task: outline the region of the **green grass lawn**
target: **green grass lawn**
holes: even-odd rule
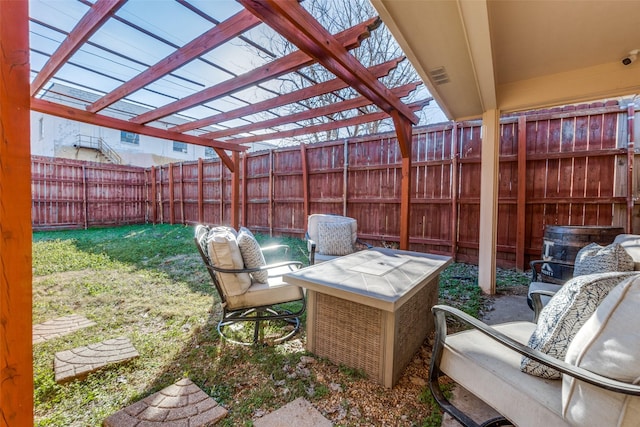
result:
[[[250,425],[255,414],[269,412],[298,397],[304,397],[318,405],[348,407],[350,416],[344,418],[342,425],[375,425],[377,420],[368,418],[365,410],[354,411],[355,403],[347,396],[366,380],[360,374],[319,359],[305,375],[294,375],[301,357],[307,355],[304,349],[304,332],[292,341],[274,347],[242,347],[222,341],[215,330],[221,312],[210,280],[193,241],[193,226],[146,225],[97,229],[34,233],[33,258],[33,322],[38,323],[71,314],[80,314],[97,323],[93,326],[34,346],[35,420],[37,426],[99,426],[107,416],[183,378],[189,378],[207,393],[230,410],[222,425]],[[140,354],[139,358],[127,363],[111,366],[89,375],[84,379],[58,384],[54,381],[53,360],[54,353],[123,336],[129,338]],[[455,305],[475,315],[482,309],[483,298],[474,282],[474,267],[456,263],[442,274],[441,301]],[[387,414],[394,425],[432,425],[433,413],[425,396],[426,387],[422,386],[412,401],[404,403],[397,415]],[[262,245],[274,242],[290,244],[293,258],[306,262],[306,246],[303,240],[291,238],[270,239],[266,236],[256,235]],[[385,399],[390,398],[384,388],[377,388],[370,398],[383,406],[392,406]],[[330,390],[337,383],[342,388],[340,393]]]

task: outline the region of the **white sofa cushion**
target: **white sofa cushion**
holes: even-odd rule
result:
[[[568,348],[565,361],[606,377],[634,384],[640,383],[640,275],[635,275],[613,289],[576,335]],[[562,392],[563,415],[574,425],[613,426],[640,426],[640,397],[623,395],[592,386],[568,376],[564,376]]]
[[[575,335],[600,303],[614,287],[626,278],[637,273],[631,272],[611,272],[574,277],[562,286],[540,313],[537,326],[530,338],[528,343],[529,347],[538,350],[558,359],[564,359],[568,346]],[[560,373],[556,370],[541,364],[524,356],[521,363],[521,370],[529,374],[551,379],[560,379]]]
[[[469,391],[493,407],[519,427],[562,426],[566,425],[562,418],[561,391],[561,380],[547,380],[524,374],[519,370],[520,354],[508,349],[477,330],[469,330],[447,336],[440,365],[442,372]],[[530,322],[512,322],[493,326],[499,331],[521,343],[526,343],[536,325]]]
[[[633,259],[621,245],[617,243],[613,243],[603,247],[596,243],[592,243],[582,248],[577,254],[574,266],[573,276],[618,271],[634,271],[634,263]]]
[[[318,245],[317,249],[320,254],[343,256],[354,252],[354,248],[351,233],[351,224],[348,222],[320,222],[318,225]]]
[[[234,269],[244,269],[244,262],[234,234],[233,232],[223,227],[212,228],[207,237],[207,241],[208,253],[212,263],[219,268]],[[227,297],[239,295],[245,293],[251,284],[251,279],[248,273],[222,273],[216,272],[217,277],[224,293]]]
[[[252,233],[246,228],[242,227],[237,237],[237,242],[246,268],[253,268],[265,266],[266,262],[262,251],[257,241]],[[268,279],[268,271],[264,270],[250,273],[251,277],[256,281],[262,283],[266,283]]]

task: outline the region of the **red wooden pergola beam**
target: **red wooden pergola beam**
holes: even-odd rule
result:
[[[220,157],[224,164],[233,172],[234,165],[231,159],[225,152],[225,150],[238,151],[243,151],[248,148],[209,139],[205,139],[195,136],[183,134],[149,126],[135,124],[128,121],[102,115],[91,113],[84,110],[71,107],[36,98],[31,98],[31,110],[72,120],[144,135],[165,139],[189,143],[213,148]]]
[[[253,114],[257,111],[264,111],[300,101],[316,96],[318,96],[342,89],[349,85],[340,79],[336,78],[322,83],[317,84],[292,92],[233,110],[172,127],[168,130],[179,132],[183,132],[234,119]],[[377,78],[385,76],[399,64],[405,57],[400,57],[384,63],[373,66],[369,68],[370,72]]]
[[[82,18],[49,59],[32,82],[30,92],[33,97],[83,44],[127,1],[125,0],[98,0]]]
[[[343,101],[297,113],[286,116],[278,117],[233,128],[206,133],[198,136],[205,138],[210,138],[217,139],[229,136],[282,125],[284,124],[326,116],[340,112],[357,108],[373,104],[368,98],[361,96],[355,98]],[[422,82],[414,82],[395,88],[391,91],[394,95],[401,98],[406,96],[417,88]]]
[[[368,98],[388,114],[397,111],[412,123],[417,124],[419,119],[399,98],[395,96],[366,69],[359,61],[347,52],[327,30],[323,27],[295,0],[238,0],[245,8],[251,11],[280,34],[309,55],[316,58],[318,62],[364,96]]]
[[[267,134],[232,139],[226,142],[230,144],[246,144],[254,142],[298,136],[342,128],[380,120],[388,118],[388,114],[383,111],[374,113],[366,114],[343,120],[295,129],[284,131],[275,132]],[[429,104],[432,98],[428,98],[407,105],[411,112],[417,111]]]
[[[197,105],[203,104],[207,102],[263,82],[267,81],[309,65],[316,61],[301,51],[296,51],[232,79],[228,80],[199,92],[168,104],[130,119],[131,123],[144,124],[162,118]],[[361,40],[369,35],[369,32],[379,24],[378,19],[371,19],[339,33],[336,38],[347,49],[352,49],[359,46]]]
[[[87,111],[95,113],[105,108],[132,93],[161,78],[203,54],[223,44],[262,22],[248,11],[243,10],[185,45],[125,83],[87,107]]]

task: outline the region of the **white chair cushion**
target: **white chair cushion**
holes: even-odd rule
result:
[[[287,283],[282,280],[282,275],[293,270],[287,267],[283,267],[279,269],[272,269],[280,271],[270,271],[274,276],[270,276],[267,283],[253,283],[244,294],[230,297],[227,300],[228,308],[232,310],[260,306],[264,306],[302,299],[304,294],[302,289],[298,286]]]
[[[633,259],[621,245],[616,242],[604,247],[596,243],[592,243],[582,248],[577,254],[574,267],[573,276],[618,271],[634,271],[634,263]]]
[[[635,384],[640,383],[640,275],[635,275],[613,289],[579,331],[568,348],[565,361],[609,378]],[[563,415],[574,425],[613,426],[640,426],[640,397],[623,395],[592,386],[568,376],[564,376],[562,390]]]
[[[234,234],[230,230],[223,228],[212,228],[207,238],[208,253],[212,263],[219,268],[234,269],[244,269],[244,262]],[[216,272],[217,278],[226,297],[240,295],[246,292],[251,285],[251,279],[248,273],[222,273]]]
[[[447,336],[442,356],[441,369],[447,376],[484,401],[520,427],[563,426],[561,398],[561,380],[545,380],[522,373],[519,368],[521,358],[520,354],[508,349],[477,330],[469,330]],[[493,326],[494,328],[521,343],[526,343],[536,325],[530,322],[512,322]]]
[[[257,241],[251,232],[243,226],[237,236],[237,242],[246,268],[255,268],[267,265],[261,249]],[[250,273],[251,277],[256,281],[262,283],[266,283],[268,279],[268,271],[264,270]]]
[[[333,255],[346,255],[354,252],[354,248],[351,236],[351,224],[347,222],[322,222],[318,224],[318,247],[317,249],[320,254]]]
[[[628,234],[619,234],[615,239],[613,243],[617,243],[621,245],[627,252],[631,256],[634,261],[634,270],[640,270],[640,235]]]
[[[611,290],[623,280],[637,273],[629,272],[610,272],[604,273],[574,277],[562,286],[540,313],[537,326],[530,338],[528,343],[529,347],[538,350],[558,359],[564,359],[568,347],[574,336]],[[523,357],[521,363],[521,370],[529,374],[551,379],[560,379],[560,373],[556,370],[532,360],[527,357]]]

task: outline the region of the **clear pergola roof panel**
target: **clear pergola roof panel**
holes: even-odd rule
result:
[[[96,0],[94,8],[87,0],[30,0],[30,28],[32,87],[35,97],[72,106],[84,117],[88,114],[103,115],[123,120],[123,129],[132,124],[162,129],[173,128],[170,137],[191,136],[184,141],[193,142],[193,135],[224,129],[224,139],[249,138],[258,143],[257,134],[267,138],[289,140],[291,136],[279,137],[277,133],[297,129],[296,135],[302,135],[310,123],[353,127],[353,118],[366,122],[369,109],[327,112],[316,108],[340,108],[340,103],[361,95],[363,88],[372,84],[363,77],[364,68],[344,66],[334,74],[327,69],[353,60],[352,54],[335,49],[323,50],[329,36],[342,31],[349,34],[352,42],[357,39],[364,45],[371,34],[363,22],[346,22],[341,16],[326,20],[314,9],[317,18],[330,24],[325,30],[301,38],[300,22],[286,22],[285,13],[271,18],[268,9],[243,10],[243,0],[126,1],[113,10],[103,7],[110,5],[104,0]],[[389,98],[380,82],[365,91],[371,103],[378,103],[414,119],[400,99]],[[303,20],[314,20],[297,2],[279,4]],[[51,114],[68,114],[68,109],[57,109],[43,102],[40,106]],[[401,86],[397,79],[382,77],[379,81]],[[374,56],[366,56],[367,68],[376,62]],[[93,25],[77,26],[87,16]],[[388,52],[379,55],[380,63],[388,60]],[[350,124],[340,125],[339,118],[350,118]],[[345,79],[340,88],[332,85],[340,78]],[[233,30],[253,26],[249,30],[237,33]],[[229,26],[228,19],[244,27]],[[222,40],[213,49],[211,40]],[[316,47],[307,43],[317,37]],[[317,86],[331,81],[332,87]],[[354,8],[369,6],[355,2]],[[412,95],[409,100],[423,95]]]

